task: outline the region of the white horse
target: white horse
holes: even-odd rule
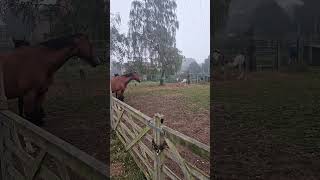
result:
[[[183,85],[183,86],[187,85],[187,79],[183,79],[179,84],[179,85]]]
[[[240,74],[238,78],[238,79],[242,79],[245,78],[245,57],[244,55],[240,53],[241,54],[239,54],[234,58],[233,62],[227,63],[227,65],[226,63],[227,67],[231,68],[231,69],[239,67],[238,68],[239,74]]]

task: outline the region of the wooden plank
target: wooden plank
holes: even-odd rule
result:
[[[174,180],[183,180],[179,177],[173,172],[165,165],[164,165],[162,170],[163,170],[164,173],[169,177]]]
[[[193,179],[190,173],[187,168],[187,164],[186,164],[184,159],[182,158],[177,149],[176,149],[174,144],[167,138],[165,138],[165,140],[169,148],[169,149],[174,156],[177,157],[178,161],[177,163],[178,163],[183,173],[185,178],[188,179]]]
[[[152,159],[153,161],[154,159],[153,154],[149,148],[141,141],[139,143],[145,151]],[[121,122],[120,126],[127,132],[132,139],[136,137],[129,129],[125,124]],[[127,141],[130,142],[130,138],[127,137]],[[125,144],[124,144],[125,146],[127,145]],[[141,129],[142,131],[142,128]]]
[[[162,171],[164,156],[163,152],[161,151],[153,153],[155,157],[154,164],[154,176],[153,176],[155,180],[160,180],[164,179],[164,175]],[[164,141],[162,136],[160,132],[153,129],[154,138],[154,142],[158,147],[162,145]],[[161,128],[162,123],[161,121],[163,120],[163,116],[159,114],[156,114],[154,117],[155,121],[155,125],[157,128]]]
[[[118,126],[122,128],[118,128],[117,131],[119,131],[124,138],[125,138],[126,142],[124,145],[125,147],[130,143],[132,139],[129,138],[126,134],[126,133],[131,136],[130,134],[132,134],[132,132],[128,129],[124,123],[120,122],[120,126]]]
[[[150,163],[147,163],[145,159],[141,156],[139,155],[141,154],[138,150],[138,148],[134,147],[133,151],[140,156],[140,159],[145,163],[143,164],[147,164],[146,167],[147,165],[152,166],[148,164]],[[118,129],[119,133],[121,134],[124,139],[123,142],[130,142],[130,141],[129,137],[126,136],[124,132],[122,132],[122,129]],[[144,145],[146,147],[145,151],[149,151],[152,156],[150,156],[154,158],[153,155],[149,149]],[[154,160],[153,158],[152,160]]]
[[[185,135],[166,126],[163,126],[162,128],[165,132],[165,137],[166,137],[175,143],[178,144],[188,147],[194,153],[204,158],[208,159],[210,156],[210,147],[192,138]]]
[[[125,111],[124,108],[121,112],[120,110],[120,114],[117,118],[117,121],[116,121],[114,129],[116,129],[119,123],[120,122],[123,115]],[[118,113],[117,112],[117,114],[118,114]]]
[[[7,148],[5,144],[5,142],[8,138],[9,140],[9,129],[5,128],[2,128],[2,142],[4,146],[2,146],[2,148],[1,157],[5,157],[6,151],[7,153]],[[11,161],[7,162],[5,158],[1,158],[1,167],[2,179],[5,180],[6,180],[8,175],[7,170],[7,163],[8,163]]]
[[[42,129],[25,120],[19,116],[7,110],[5,110],[0,113],[0,119],[9,121],[10,119],[15,121],[16,125],[18,130],[19,128],[19,133],[23,133],[28,134],[33,138],[31,139],[37,143],[34,143],[42,147],[48,147],[48,153],[54,157],[62,161],[81,176],[89,179],[93,178],[100,179],[104,179],[108,177],[106,173],[107,166],[99,161],[98,161],[92,157],[76,148],[70,144],[62,140]],[[78,170],[81,169],[81,171]]]
[[[13,125],[13,127],[12,134],[14,143],[18,146],[19,149],[23,149],[20,141],[18,136],[18,132],[15,125]]]
[[[150,129],[150,127],[146,126],[139,134],[133,141],[132,139],[132,142],[126,147],[126,151],[127,151],[140,140],[141,140],[141,139]]]
[[[198,168],[192,164],[186,161],[184,162],[188,165],[187,167],[190,172],[192,175],[201,179],[209,179],[210,176],[206,173]],[[167,150],[165,150],[164,153],[167,157],[174,161],[174,162],[179,163],[179,161],[178,157],[174,155],[174,154]]]
[[[9,176],[10,174],[13,178],[14,176],[14,180],[25,180],[25,177],[17,170],[12,166],[8,166],[8,170]]]
[[[67,168],[66,167],[64,164],[56,160],[54,161],[55,163],[57,168],[61,178],[63,179],[61,180],[70,180],[70,179]]]
[[[142,127],[141,127],[134,122],[132,118],[130,119],[126,119],[124,120],[128,123],[139,132],[142,130]],[[146,134],[145,136],[151,143],[152,139],[152,136],[148,134]],[[125,116],[122,117],[125,118]]]
[[[136,127],[141,127],[137,125],[134,121],[130,113],[126,114],[125,115],[124,113],[123,118],[126,123],[129,123],[132,128],[134,134],[137,136],[141,130],[137,130],[139,129]]]
[[[130,114],[135,115],[139,115],[135,117],[137,117],[137,119],[142,120],[143,123],[148,123],[146,122],[152,121],[152,118],[151,118],[139,111],[130,106],[119,100],[114,97],[112,97],[114,102],[115,102],[123,107],[125,107],[127,110],[133,112]]]
[[[31,166],[31,162],[32,162],[34,158],[30,155],[24,151],[20,149],[16,148],[10,140],[7,140],[6,143],[7,147],[8,145],[8,150],[15,154],[24,164],[27,168]],[[51,178],[48,180],[60,180],[57,176],[44,165],[41,168],[39,175],[40,177],[45,178]]]
[[[30,167],[30,171],[28,171],[27,178],[27,180],[33,180],[35,178],[38,171],[39,170],[44,159],[47,154],[48,153],[44,150],[42,150],[39,154],[34,161],[32,166]]]
[[[124,142],[130,142],[130,138],[126,136],[124,132],[121,130],[126,129],[126,125],[121,123],[120,127],[121,126],[125,127],[122,129],[119,128],[118,130],[121,136],[119,137],[121,138],[125,138],[121,141]],[[144,144],[142,143],[144,142],[139,142],[143,148],[145,152],[147,152],[149,156],[150,156],[153,161],[154,159],[153,154],[149,148]],[[134,152],[140,155],[140,153],[138,149],[139,148],[133,147]],[[133,138],[136,137],[131,133],[127,133]],[[125,145],[126,145],[126,143],[122,143]]]
[[[190,171],[192,175],[200,179],[201,180],[209,180],[210,178],[210,176],[198,168],[196,167],[192,164],[188,162],[186,162],[188,170],[189,170],[189,173]]]
[[[149,172],[144,170],[143,165],[137,158],[133,152],[131,151],[129,151],[129,152],[140,169],[144,174],[147,180],[151,180],[152,179],[150,173]]]
[[[4,155],[5,156],[1,157],[6,163],[5,168],[5,174],[6,172],[5,176],[6,178],[4,179],[9,179],[10,175],[8,171],[9,166],[12,165],[13,161],[12,159],[12,155],[10,151],[6,151],[5,150]]]
[[[143,164],[143,163],[139,161],[137,157],[135,157],[135,155],[132,151],[128,151],[131,155],[138,166],[142,171],[145,175],[146,177],[150,176],[148,172],[144,169]],[[118,129],[116,132],[117,135],[120,140],[123,144],[127,144],[125,143],[126,141],[125,139],[127,138],[127,142],[128,140],[129,141],[128,137],[121,135],[123,132],[121,132],[121,129]],[[138,153],[136,152],[136,154],[140,154]],[[135,149],[132,150],[135,151]]]

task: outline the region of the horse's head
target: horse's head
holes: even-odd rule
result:
[[[94,67],[100,64],[101,62],[99,58],[98,57],[97,58],[93,49],[93,47],[87,36],[83,34],[78,34],[74,36],[74,42],[76,46],[77,50],[76,55],[80,58],[84,59],[86,61],[91,65]]]
[[[137,72],[133,72],[131,76],[133,81],[134,80],[135,80],[139,82],[140,84],[140,81],[141,83],[140,78]]]

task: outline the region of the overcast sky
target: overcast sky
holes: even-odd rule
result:
[[[203,63],[204,59],[208,57],[210,50],[210,0],[176,0],[177,4],[177,16],[179,23],[179,29],[176,36],[177,46],[182,52],[183,55],[188,58],[194,58],[199,63]],[[122,21],[121,30],[122,33],[127,33],[128,31],[129,12],[130,12],[132,0],[111,0],[110,3],[111,7],[110,9],[111,13],[119,13]]]

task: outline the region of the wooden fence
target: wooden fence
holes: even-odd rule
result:
[[[271,70],[279,69],[281,61],[280,48],[280,41],[272,40],[255,40],[256,53],[257,69],[259,70],[263,70],[264,68],[273,69]]]
[[[99,180],[107,179],[107,166],[68,143],[47,132],[8,110],[4,110],[0,112],[0,165],[1,169],[0,174],[0,180],[22,180],[26,179],[31,180],[37,179],[60,180],[68,180],[72,179],[76,180],[80,179]]]
[[[210,74],[198,73],[189,73],[190,77],[190,82],[193,83],[199,83],[210,82]]]
[[[168,179],[210,179],[209,165],[210,167],[209,161],[210,147],[168,127],[163,124],[163,116],[157,113],[152,119],[139,111],[111,96],[110,100],[111,104],[111,122],[112,128],[120,140],[125,146],[126,151],[128,151],[144,174],[147,179],[153,179],[157,180]]]

